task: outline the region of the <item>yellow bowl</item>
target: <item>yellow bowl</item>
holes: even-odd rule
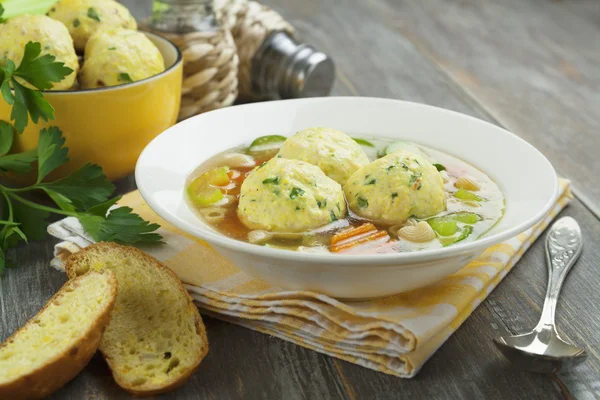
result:
[[[69,174],[87,162],[99,164],[109,179],[114,180],[132,173],[139,155],[144,148],[151,140],[176,122],[180,105],[182,78],[182,55],[176,46],[166,39],[151,33],[145,33],[161,52],[165,61],[166,70],[158,75],[133,83],[103,88],[68,91],[52,91],[44,92],[44,97],[55,109],[55,120],[33,124],[31,120],[23,133],[15,136],[15,142],[10,153],[30,150],[36,148],[40,129],[50,125],[56,126],[61,129],[66,140],[65,144],[69,149],[69,162],[57,170],[50,178],[57,178]],[[0,99],[0,120],[9,120],[11,108],[8,104]]]

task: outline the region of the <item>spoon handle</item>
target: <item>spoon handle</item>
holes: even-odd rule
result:
[[[548,328],[554,329],[555,319],[555,311],[558,298],[562,285],[569,271],[581,254],[582,250],[582,237],[580,228],[577,222],[571,217],[563,217],[553,224],[546,238],[546,256],[548,271],[548,285],[542,315],[535,330],[549,329]]]

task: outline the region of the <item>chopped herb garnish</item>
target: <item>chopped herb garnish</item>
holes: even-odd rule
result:
[[[273,189],[273,193],[278,197],[282,196],[281,195],[281,191],[279,189],[275,189],[274,191]]]
[[[410,168],[403,162],[401,162],[401,165],[403,169],[407,170]]]
[[[304,190],[296,187],[294,187],[291,191],[289,196],[291,200],[292,199],[296,199],[298,196],[302,196],[305,192]]]
[[[374,185],[377,181],[377,179],[373,179],[365,183],[367,185]]]
[[[108,50],[116,50],[116,47],[112,46],[113,47],[109,47]]]
[[[410,185],[414,184],[417,179],[420,176],[412,174],[409,181],[409,185]]]
[[[440,171],[445,171],[446,169],[446,167],[440,164],[436,163],[434,164],[433,164],[439,172]]]
[[[319,208],[323,208],[326,207],[327,204],[327,200],[325,199],[322,200],[324,201],[317,201],[317,204]]]
[[[422,186],[422,184],[419,180],[416,190],[420,190]]]
[[[79,19],[77,17],[74,21],[73,19],[73,27],[79,27],[81,23]]]
[[[367,208],[369,205],[368,200],[358,196],[357,201],[358,208]]]
[[[133,82],[133,81],[129,74],[127,73],[120,73],[119,76],[119,81],[128,83]]]
[[[332,211],[330,211],[330,214],[331,222],[334,222],[338,220],[338,219],[334,212]]]
[[[262,181],[263,184],[269,184],[278,185],[279,183],[279,176],[274,177],[268,178]]]
[[[257,169],[259,169],[263,167],[267,164],[267,162],[263,162],[260,166],[259,165]]]
[[[300,210],[302,209],[298,206],[296,206],[296,209],[297,211]]]
[[[96,11],[93,7],[90,7],[87,12],[87,16],[91,19],[95,20],[98,22],[102,21],[101,20],[100,17]]]
[[[391,198],[393,199],[399,196],[398,195],[398,194],[399,193],[395,192],[391,194]]]
[[[387,172],[388,170],[388,173],[391,169],[395,168],[395,165],[390,165],[392,166],[389,166],[385,168]]]

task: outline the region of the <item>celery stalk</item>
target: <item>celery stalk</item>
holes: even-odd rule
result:
[[[44,14],[59,0],[0,0],[0,5],[1,3],[5,10],[3,16],[4,18],[8,18],[24,14]]]

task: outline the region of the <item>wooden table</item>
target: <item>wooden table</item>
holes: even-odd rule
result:
[[[583,228],[585,252],[565,283],[558,311],[558,323],[566,338],[586,347],[590,359],[573,371],[547,377],[510,369],[490,340],[504,332],[517,333],[536,325],[545,291],[546,277],[542,239],[537,242],[502,283],[424,367],[415,379],[403,380],[316,353],[293,344],[214,319],[206,318],[211,352],[187,385],[161,399],[209,398],[213,399],[430,398],[441,399],[474,398],[546,398],[600,398],[600,251],[596,245],[600,237],[600,4],[597,0],[452,0],[270,0],[266,1],[291,21],[305,40],[331,55],[336,60],[338,77],[334,93],[340,95],[389,97],[416,101],[456,110],[503,126],[532,143],[550,159],[560,174],[573,180],[576,198],[563,214],[575,217]],[[48,268],[54,242],[50,239],[11,251],[20,268],[8,271],[0,282],[1,340],[27,321],[65,281],[65,275]],[[79,377],[54,394],[52,399],[120,399],[129,397],[114,384],[103,361],[97,356]],[[123,192],[134,187],[132,178],[119,183]]]

